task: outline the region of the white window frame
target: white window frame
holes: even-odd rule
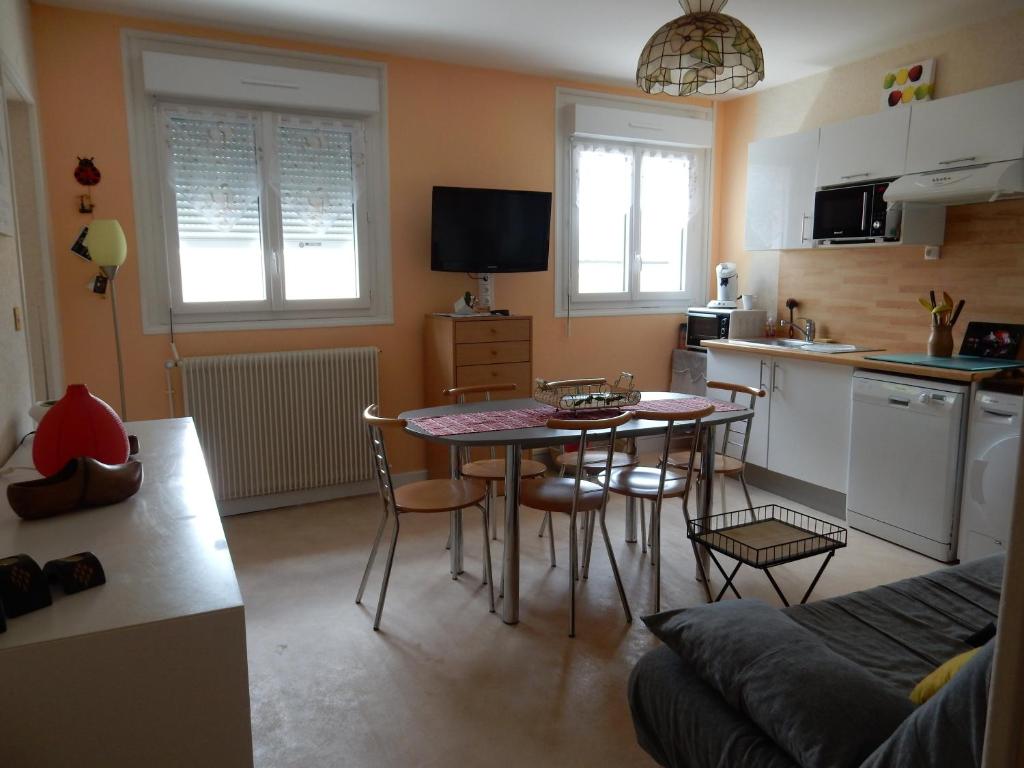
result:
[[[122,33],[138,246],[138,258],[144,334],[162,334],[170,331],[172,312],[174,332],[384,324],[393,323],[388,184],[386,66],[378,63],[301,54],[128,30]],[[264,238],[274,255],[266,261],[268,294],[264,302],[182,303],[178,263],[177,218],[173,197],[166,193],[169,165],[162,109],[168,108],[222,110],[255,114],[261,124],[256,136],[272,136],[278,114],[335,121],[351,128],[356,202],[356,229],[360,298],[300,301],[284,299],[283,269],[271,269],[274,260],[281,265],[283,250],[278,226],[277,191],[264,184],[260,202],[262,218],[269,224]],[[376,77],[380,86],[380,110],[372,114],[353,114],[328,103],[315,109],[282,106],[253,100],[242,103],[215,103],[211,99],[185,95],[166,97],[147,93],[143,79],[142,55],[151,51],[170,54],[334,73]],[[264,142],[260,163],[276,162],[273,142]]]
[[[697,242],[687,242],[687,290],[680,292],[641,293],[639,289],[640,255],[631,252],[629,294],[579,294],[578,289],[578,247],[573,158],[573,109],[578,103],[626,110],[636,113],[681,116],[711,121],[713,134],[713,111],[704,107],[666,105],[637,98],[613,96],[585,91],[559,88],[556,92],[556,218],[558,230],[556,237],[555,317],[654,314],[676,314],[691,306],[702,306],[707,300],[710,254],[710,203],[712,196],[713,147],[688,147],[639,139],[608,137],[578,139],[585,143],[632,148],[634,152],[633,201],[639,200],[640,154],[644,149],[679,149],[696,156],[702,183],[697,202],[698,210],[691,221],[687,237],[697,237]],[[630,213],[631,245],[637,242],[638,217]],[[697,262],[689,263],[692,255]]]

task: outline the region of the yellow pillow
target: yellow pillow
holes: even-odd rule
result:
[[[938,692],[980,649],[975,648],[951,658],[933,671],[917,684],[911,693],[910,698],[913,703],[919,705],[924,703]]]

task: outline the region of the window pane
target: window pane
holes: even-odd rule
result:
[[[686,263],[685,257],[691,194],[691,164],[689,156],[655,150],[643,150],[640,161],[640,251],[641,257],[640,292],[682,291],[686,289],[685,281]]]
[[[287,117],[281,117],[278,129],[278,156],[280,167],[281,207],[284,241],[285,299],[292,300],[359,298],[359,279],[355,230],[355,196],[351,130],[333,121]]]
[[[629,291],[629,237],[633,171],[632,155],[613,148],[608,149],[588,145],[574,147],[576,186],[578,257],[578,293],[623,293]]]
[[[171,176],[176,207],[182,299],[185,303],[259,301],[266,300],[265,266],[260,234],[260,188],[256,154],[255,123],[245,114],[229,114],[169,112],[166,116]]]

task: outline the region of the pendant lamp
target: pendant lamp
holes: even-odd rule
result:
[[[761,45],[749,28],[735,18],[721,13],[728,0],[678,0],[685,14],[663,25],[648,41],[639,58],[636,77],[637,85],[647,93],[664,93],[675,96],[714,95],[752,87],[764,78],[764,61]]]

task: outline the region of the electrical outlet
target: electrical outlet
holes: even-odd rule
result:
[[[13,309],[14,325],[15,331],[21,331],[22,327],[22,323],[21,312],[20,307],[16,306]]]
[[[924,260],[939,260],[941,257],[941,248],[938,246],[926,246],[924,250]]]

